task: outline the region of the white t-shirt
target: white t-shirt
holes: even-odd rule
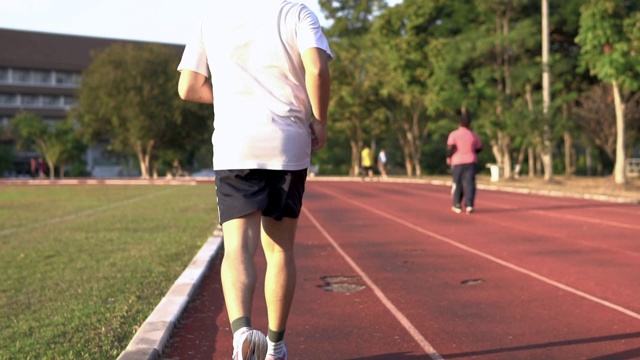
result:
[[[305,73],[301,57],[304,51],[311,48],[321,48],[333,58],[328,42],[314,13],[304,5],[281,0],[265,0],[233,1],[214,1],[197,32],[187,44],[178,69],[195,71],[208,77],[210,68],[213,88],[215,117],[212,141],[214,148],[214,169],[252,169],[299,170],[310,166],[311,134],[309,128],[312,112],[305,84]]]

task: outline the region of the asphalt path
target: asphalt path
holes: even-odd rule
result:
[[[296,239],[298,285],[286,336],[290,360],[521,359],[640,359],[640,205],[479,190],[476,200],[476,212],[470,215],[453,213],[450,209],[450,189],[445,186],[423,184],[372,182],[331,182],[309,181]],[[231,337],[219,280],[219,262],[218,258],[211,266],[168,343],[162,358],[175,360],[231,359]],[[252,317],[255,327],[266,332],[266,318],[261,281],[256,292]],[[263,274],[265,265],[262,253],[256,256],[259,271]]]

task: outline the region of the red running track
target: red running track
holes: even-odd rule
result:
[[[640,359],[640,206],[634,205],[479,190],[476,201],[476,213],[469,215],[451,213],[449,188],[445,186],[375,182],[329,182],[309,181],[297,237],[298,286],[286,337],[291,360],[526,359]],[[165,350],[164,360],[231,359],[231,335],[223,303],[218,262],[213,265]],[[266,332],[266,317],[262,291],[259,287],[253,311],[254,326]],[[264,271],[264,261],[258,253],[259,271]]]

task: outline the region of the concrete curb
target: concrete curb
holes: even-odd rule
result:
[[[118,360],[158,360],[166,345],[176,324],[190,300],[195,293],[211,262],[222,248],[222,232],[217,229],[213,236],[208,239],[181,275],[174,283],[168,292],[138,330],[124,351],[119,355]]]

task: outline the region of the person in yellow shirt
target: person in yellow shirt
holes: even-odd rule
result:
[[[366,144],[361,152],[361,162],[362,174],[363,180],[365,176],[371,178],[372,178],[373,174],[373,164],[370,147]]]

